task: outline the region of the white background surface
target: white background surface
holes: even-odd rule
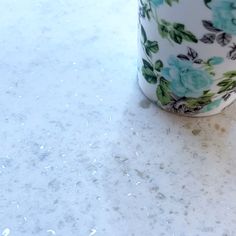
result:
[[[87,236],[157,236],[161,235],[174,236],[236,236],[236,164],[235,157],[236,119],[235,104],[222,114],[214,117],[197,119],[178,117],[162,111],[145,99],[139,90],[136,81],[136,0],[122,0],[85,1],[79,0],[10,0],[0,0],[0,7],[0,138],[0,234],[14,236],[46,235]]]

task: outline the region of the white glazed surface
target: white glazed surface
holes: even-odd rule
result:
[[[236,216],[236,162],[235,158],[236,114],[235,104],[220,115],[208,118],[194,119],[176,116],[163,111],[144,98],[136,83],[136,30],[137,22],[136,1],[122,0],[87,1],[69,0],[60,1],[0,0],[1,85],[0,90],[0,137],[1,143],[0,166],[0,234],[11,236],[176,236],[236,236],[235,222]]]

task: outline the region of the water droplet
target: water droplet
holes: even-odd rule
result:
[[[46,233],[50,233],[52,235],[56,235],[56,232],[54,230],[50,229],[46,231],[48,232]]]
[[[10,234],[10,229],[9,228],[5,228],[2,233],[2,236],[9,236]]]
[[[93,236],[94,235],[98,232],[97,231],[96,229],[91,229],[91,234],[90,232],[89,236]]]

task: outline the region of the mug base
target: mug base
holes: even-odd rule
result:
[[[149,100],[154,103],[163,110],[170,113],[180,116],[190,117],[194,118],[203,117],[207,117],[216,115],[221,113],[235,101],[236,99],[234,96],[232,96],[225,102],[224,103],[222,107],[222,105],[218,107],[218,108],[211,111],[202,113],[194,114],[187,114],[175,112],[168,110],[161,106],[157,101],[156,94],[156,89],[154,85],[153,88],[150,88],[150,85],[143,79],[139,78],[139,75],[137,75],[138,84],[141,91],[145,97]]]

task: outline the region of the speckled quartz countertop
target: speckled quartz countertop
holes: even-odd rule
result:
[[[214,117],[198,119],[179,117],[162,111],[145,99],[138,88],[136,81],[136,0],[103,0],[99,1],[65,0],[0,0],[0,7],[0,131],[0,235],[7,236],[94,236],[236,236],[236,105],[231,106],[222,114]]]

